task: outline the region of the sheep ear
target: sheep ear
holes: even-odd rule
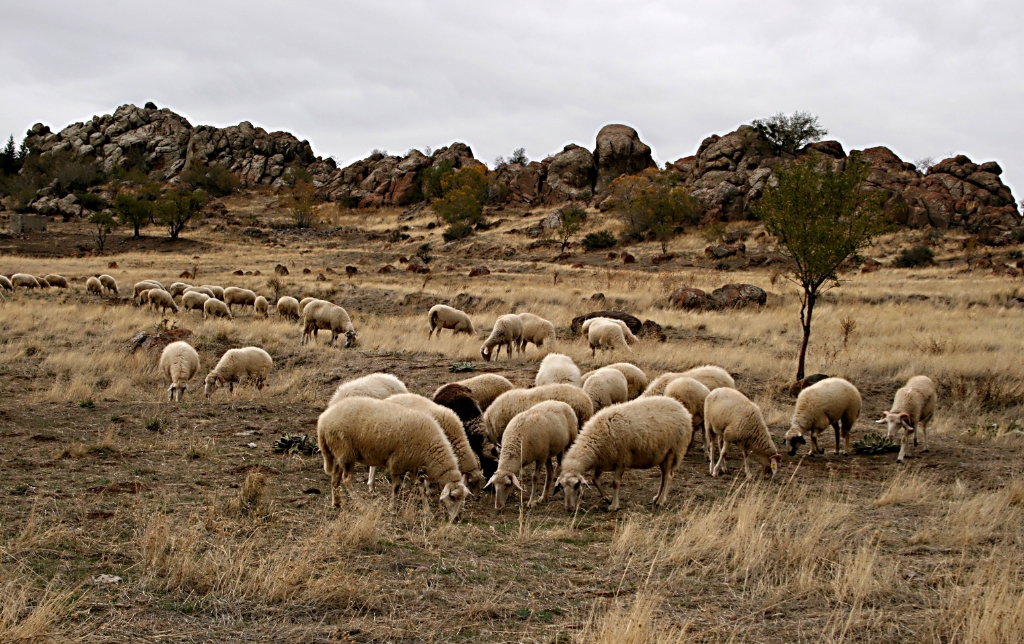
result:
[[[513,473],[511,476],[512,485],[521,491],[523,491],[523,489],[520,484],[517,478]]]

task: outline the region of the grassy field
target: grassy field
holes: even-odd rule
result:
[[[544,212],[497,212],[498,226],[446,251],[425,216],[405,222],[407,239],[396,233],[398,211],[324,210],[327,230],[241,234],[282,217],[265,194],[230,199],[228,218],[206,220],[179,243],[116,238],[102,257],[81,250],[89,230],[66,223],[26,239],[1,239],[0,272],[59,273],[74,279],[71,289],[9,293],[0,310],[0,641],[549,642],[1017,642],[1024,639],[1022,405],[1020,282],[988,269],[970,269],[957,236],[934,239],[936,267],[851,273],[819,302],[807,368],[851,379],[865,399],[853,440],[864,437],[907,377],[925,373],[937,382],[940,398],[928,454],[917,450],[899,467],[894,454],[843,457],[827,456],[785,458],[775,480],[747,479],[734,463],[731,477],[711,478],[700,447],[680,464],[667,507],[655,512],[649,505],[659,481],[657,470],[628,472],[623,483],[623,510],[614,514],[591,492],[576,515],[567,515],[560,499],[529,510],[517,498],[500,514],[489,495],[468,502],[458,522],[449,525],[435,499],[429,518],[408,486],[396,512],[388,512],[386,486],[333,510],[320,457],[274,454],[270,447],[280,434],[315,433],[315,420],[340,381],[377,371],[391,371],[421,395],[466,376],[447,369],[459,361],[529,386],[542,353],[484,364],[478,352],[483,335],[427,339],[426,309],[465,292],[482,302],[472,317],[480,330],[510,310],[534,312],[556,322],[563,351],[585,370],[627,359],[653,375],[708,363],[722,365],[761,408],[776,439],[784,435],[795,400],[788,395],[799,342],[799,292],[775,267],[753,268],[704,260],[705,237],[688,233],[671,244],[677,259],[654,267],[655,244],[630,246],[636,265],[573,248],[574,257],[554,262],[559,250],[513,231],[535,224]],[[360,335],[357,348],[299,344],[300,326],[274,317],[205,321],[196,313],[162,316],[123,300],[137,279],[175,281],[184,270],[198,274],[192,283],[247,286],[267,295],[320,295],[346,306]],[[642,341],[628,354],[592,356],[586,343],[568,332],[571,317],[607,306],[663,324],[668,342]],[[190,330],[203,365],[182,405],[168,403],[155,352],[129,350],[133,335],[170,327]],[[245,386],[204,399],[201,380],[226,348],[262,345],[276,360],[269,386],[262,393]],[[732,281],[756,284],[771,293],[765,307],[695,314],[667,308],[668,296],[679,285],[712,289]],[[886,262],[922,234],[904,232],[881,240],[864,254]],[[89,296],[84,278],[105,271],[121,283],[121,298]],[[430,276],[407,273],[398,256],[431,255]],[[751,226],[747,254],[772,251]],[[1019,248],[1003,248],[990,259],[998,265],[1020,255]],[[487,277],[466,277],[477,264],[490,267]]]

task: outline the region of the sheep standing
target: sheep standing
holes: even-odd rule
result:
[[[50,288],[51,284],[42,276],[35,276],[37,282],[41,288]]]
[[[52,287],[64,288],[68,288],[68,283],[66,278],[60,275],[54,274],[47,274],[43,279]]]
[[[594,324],[601,324],[610,323],[618,325],[622,330],[626,343],[630,345],[635,344],[638,340],[629,328],[624,321],[612,318],[600,317],[595,317],[584,321],[581,327],[581,333],[589,334],[589,328]]]
[[[626,402],[628,398],[628,382],[622,372],[616,369],[605,367],[590,373],[582,388],[584,392],[590,397],[593,403],[595,412],[611,405]]]
[[[316,336],[318,330],[331,330],[331,338],[330,343],[334,343],[341,332],[345,334],[345,348],[352,347],[356,340],[356,332],[347,311],[343,308],[333,303],[320,300],[309,303],[303,310],[302,314],[303,324],[303,335],[300,344],[304,345],[312,338]]]
[[[502,394],[515,388],[512,382],[500,375],[491,373],[485,373],[456,382],[468,388],[479,405],[481,410],[485,411],[496,398]]]
[[[211,296],[219,300],[224,301],[225,297],[225,293],[226,289],[220,286],[216,285],[203,285],[199,288],[208,289],[212,292]]]
[[[578,435],[578,424],[575,414],[569,405],[560,401],[546,401],[516,415],[509,424],[502,438],[502,449],[497,469],[486,484],[495,488],[495,508],[500,511],[505,506],[511,486],[524,491],[516,476],[529,464],[534,463],[528,507],[534,507],[538,501],[534,500],[541,467],[546,469],[545,485],[539,500],[540,504],[548,501],[555,481],[553,459],[561,463],[565,452]]]
[[[920,428],[923,436],[924,452],[929,451],[927,440],[927,427],[933,417],[937,401],[936,387],[929,377],[921,375],[910,378],[906,384],[896,392],[891,409],[883,413],[882,418],[875,422],[887,425],[889,440],[894,440],[897,430],[902,428],[901,447],[896,462],[903,462],[907,451],[909,437],[913,435],[915,448],[917,444],[916,430]]]
[[[182,282],[175,282],[170,285],[167,290],[173,297],[178,297],[183,295],[186,289],[187,289],[192,285]]]
[[[683,376],[671,381],[665,388],[664,395],[677,400],[692,414],[693,437],[704,434],[704,408],[706,399],[710,392],[709,388],[699,381],[689,377]],[[690,448],[694,443],[691,441]]]
[[[204,293],[191,291],[183,293],[181,301],[181,307],[186,311],[197,310],[204,311],[204,305],[207,300],[214,299]]]
[[[205,295],[210,298],[216,299],[214,292],[210,288],[206,287],[190,286],[183,290],[183,295],[192,292],[201,293]]]
[[[558,383],[571,384],[579,387],[581,383],[581,372],[570,356],[557,353],[550,353],[543,359],[535,378],[535,386]]]
[[[41,286],[37,278],[31,275],[22,273],[15,273],[10,277],[10,281],[14,287],[20,287],[29,289],[40,288]]]
[[[211,316],[225,318],[231,320],[233,317],[227,305],[223,302],[213,297],[208,297],[203,303],[204,319],[208,318]]]
[[[0,275],[0,290],[13,291],[14,289],[13,285],[11,281],[8,277],[4,275]]]
[[[405,384],[399,379],[391,374],[381,373],[374,373],[344,382],[336,389],[328,404],[329,407],[346,398],[358,396],[380,399],[385,399],[393,395],[409,393]]]
[[[649,382],[648,377],[644,371],[638,367],[630,363],[616,363],[606,366],[609,368],[615,369],[621,372],[626,378],[628,385],[628,396],[629,400],[634,399],[641,395],[648,386]]]
[[[268,317],[269,304],[266,298],[260,295],[255,298],[254,305],[254,311],[256,315],[263,317]]]
[[[140,296],[142,292],[156,288],[163,290],[164,288],[162,284],[154,280],[143,280],[136,283],[133,288],[132,298],[134,303],[142,305],[142,302]]]
[[[475,329],[469,316],[465,312],[443,304],[437,304],[428,311],[428,320],[430,328],[428,334],[429,340],[436,330],[439,336],[442,329],[452,329],[453,335],[462,333],[471,335],[475,334]]]
[[[174,313],[178,313],[179,309],[172,296],[169,292],[158,289],[153,289],[149,291],[148,301],[153,309],[160,308],[163,315],[169,309]]]
[[[611,350],[622,349],[631,352],[621,325],[604,318],[594,318],[586,322],[594,322],[588,325],[587,333],[589,345],[592,350],[592,356],[596,357],[596,349]]]
[[[302,299],[299,303],[299,314],[301,315],[305,309],[308,304],[315,301],[324,301],[317,298],[311,297],[307,297]]]
[[[546,341],[550,347],[556,343],[556,330],[554,324],[548,320],[531,313],[519,313],[518,315],[523,323],[523,330],[521,335],[519,348],[520,352],[525,352],[526,344],[533,343],[538,350],[542,348]]]
[[[86,288],[87,292],[92,294],[103,295],[103,288],[102,284],[98,278],[92,276],[87,279],[86,284]]]
[[[294,297],[284,296],[278,299],[276,303],[276,308],[279,315],[290,320],[298,320],[300,316],[299,311],[299,302]]]
[[[789,456],[795,456],[797,449],[797,445],[806,443],[805,434],[809,434],[811,439],[811,455],[824,451],[819,448],[818,437],[821,431],[831,425],[835,431],[836,453],[840,454],[840,436],[844,439],[844,453],[850,453],[850,431],[860,414],[862,403],[861,395],[855,386],[842,378],[828,378],[802,390],[798,396],[790,428],[785,435],[790,444]]]
[[[490,440],[483,418],[483,413],[471,390],[467,387],[458,383],[449,383],[435,390],[433,398],[434,402],[450,409],[457,415],[464,429],[471,448],[478,457],[485,478],[491,476],[497,468],[498,454],[498,446]]]
[[[392,483],[391,507],[394,508],[403,477],[407,473],[416,474],[422,470],[442,487],[440,500],[445,505],[450,520],[454,521],[470,492],[465,484],[452,448],[437,422],[425,413],[409,409],[393,402],[353,396],[327,408],[319,417],[317,427],[318,443],[324,460],[324,470],[331,478],[332,503],[336,508],[341,503],[336,489],[342,485],[350,496],[354,491],[352,477],[356,463],[388,468]]]
[[[735,382],[731,375],[723,368],[715,365],[706,365],[685,371],[680,375],[694,379],[705,385],[708,389],[712,391],[720,387],[725,387],[735,389]]]
[[[747,456],[752,455],[762,463],[766,472],[774,476],[781,458],[761,413],[760,408],[736,389],[721,387],[708,394],[704,403],[705,452],[709,460],[709,469],[712,476],[717,477],[719,473],[727,471],[725,459],[729,446],[735,445],[741,449],[747,476],[751,475]],[[715,463],[715,449],[717,445],[721,454]]]
[[[240,305],[244,312],[245,306],[255,307],[256,293],[251,290],[237,287],[228,287],[223,290],[223,296],[217,299],[222,299],[233,313],[233,305]]]
[[[273,358],[262,348],[250,346],[226,351],[212,371],[206,376],[204,393],[208,398],[218,386],[228,385],[229,393],[233,393],[233,384],[247,378],[253,382],[258,390],[262,390],[273,366]]]
[[[111,276],[107,274],[101,274],[98,279],[101,283],[103,287],[106,291],[112,292],[116,295],[119,295],[118,285],[115,279]]]
[[[167,345],[163,351],[159,363],[159,369],[170,382],[168,390],[169,396],[168,400],[180,402],[187,388],[187,382],[195,376],[201,366],[199,356],[195,349],[186,342],[182,341],[176,341]]]
[[[556,484],[564,490],[567,511],[573,512],[582,497],[582,485],[587,484],[584,475],[592,470],[594,484],[603,498],[608,499],[598,479],[604,471],[613,471],[613,496],[608,510],[615,511],[620,508],[619,495],[622,475],[626,469],[642,469],[661,467],[661,486],[653,501],[659,508],[666,502],[674,468],[685,456],[692,434],[691,415],[678,401],[662,396],[641,398],[601,410],[588,421],[562,461],[561,471]]]
[[[549,400],[558,400],[569,404],[576,415],[580,425],[588,421],[593,414],[593,404],[589,397],[578,387],[566,384],[551,384],[529,389],[514,389],[499,396],[488,408],[484,415],[484,420],[491,441],[500,445],[502,436],[509,422],[518,414],[542,402]]]
[[[500,354],[501,348],[505,347],[507,351],[507,358],[511,359],[513,349],[519,348],[523,332],[523,321],[519,316],[512,314],[502,315],[497,319],[489,336],[481,347],[480,352],[485,361],[490,361],[494,348],[497,347],[497,353]]]

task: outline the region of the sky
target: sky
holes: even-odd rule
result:
[[[660,163],[693,154],[703,138],[778,112],[810,111],[847,150],[884,144],[908,161],[963,153],[976,161],[999,160],[1005,181],[1024,192],[1024,37],[1024,10],[1013,0],[892,0],[645,2],[584,2],[390,1],[354,2],[309,0],[173,2],[0,0],[0,134],[20,140],[35,121],[55,128],[113,111],[120,104],[152,101],[186,116],[192,124],[227,126],[246,120],[270,130],[286,130],[310,141],[317,153],[347,164],[377,148],[397,153],[463,141],[485,162],[524,146],[530,159],[540,159],[573,142],[593,149],[596,132],[607,123],[624,123],[635,127]]]

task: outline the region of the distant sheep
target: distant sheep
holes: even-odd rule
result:
[[[19,287],[31,289],[36,288],[40,288],[41,286],[37,278],[31,275],[22,273],[16,273],[11,276],[10,281],[14,287]]]
[[[279,298],[276,304],[276,308],[279,315],[290,320],[298,320],[300,316],[299,309],[299,302],[293,297],[285,296]]]
[[[179,309],[172,296],[169,292],[159,289],[151,289],[149,293],[148,301],[153,309],[160,308],[163,314],[169,309],[174,313],[178,313]]]
[[[556,341],[556,330],[554,324],[548,320],[531,313],[519,313],[518,315],[523,323],[523,329],[520,341],[520,351],[524,352],[527,344],[533,343],[538,350],[542,348],[546,342],[549,347],[554,345]]]
[[[233,387],[235,383],[247,379],[251,380],[258,390],[262,390],[268,378],[273,365],[273,361],[270,355],[262,348],[249,346],[244,348],[227,350],[221,358],[214,369],[206,375],[204,393],[208,398],[218,386],[228,385],[230,393],[233,393]]]
[[[87,292],[99,295],[103,295],[103,288],[102,284],[98,278],[90,276],[87,280],[86,284],[86,288]]]
[[[50,288],[51,284],[42,276],[35,276],[38,283],[41,288]]]
[[[203,285],[199,288],[209,289],[212,293],[211,297],[213,297],[219,300],[224,301],[225,297],[225,288],[217,285]]]
[[[204,305],[207,300],[213,299],[212,297],[200,292],[186,292],[182,294],[181,307],[186,311],[197,310],[204,311]]]
[[[195,376],[201,366],[199,356],[195,349],[186,342],[182,341],[176,341],[167,345],[163,351],[159,363],[159,368],[170,383],[168,390],[169,400],[180,402],[187,388],[187,382]]]
[[[556,484],[564,490],[566,510],[573,513],[582,497],[582,485],[587,485],[584,475],[593,470],[593,483],[603,498],[608,499],[599,481],[601,474],[606,471],[613,471],[613,494],[609,510],[616,511],[620,507],[619,492],[623,472],[627,469],[642,469],[661,467],[661,486],[653,502],[658,507],[665,505],[675,466],[684,459],[691,437],[692,429],[690,413],[678,402],[670,398],[659,396],[642,398],[606,408],[596,413],[584,426],[578,437],[563,459],[561,471]]]
[[[225,303],[213,297],[209,297],[203,304],[204,319],[212,316],[225,318],[231,320],[233,317],[230,311]]]
[[[523,330],[523,321],[519,316],[511,314],[501,316],[497,319],[489,336],[481,347],[480,352],[485,360],[490,361],[494,348],[497,347],[497,353],[500,354],[501,348],[505,347],[507,351],[507,358],[511,359],[513,350],[520,348]]]
[[[704,403],[705,451],[709,461],[710,475],[717,477],[719,473],[727,471],[725,458],[729,447],[734,445],[742,451],[746,476],[751,475],[747,457],[752,455],[762,463],[765,472],[774,476],[781,458],[761,413],[760,408],[740,392],[732,388],[720,387],[709,393]],[[716,464],[715,460],[715,447],[720,454]]]
[[[515,388],[512,382],[500,375],[491,373],[485,373],[458,381],[457,383],[469,388],[482,411],[486,410],[495,399],[502,394]]]
[[[115,279],[111,276],[107,274],[101,274],[98,279],[101,283],[106,291],[112,292],[116,295],[119,294],[118,285]]]
[[[469,316],[465,312],[443,304],[437,304],[430,309],[428,313],[428,320],[430,328],[428,334],[428,339],[430,339],[436,330],[439,336],[442,329],[451,329],[454,334],[462,333],[472,335],[476,333],[472,322]]]
[[[60,275],[54,274],[47,274],[43,279],[52,287],[63,288],[68,288],[68,282],[66,278]]]
[[[163,290],[164,288],[162,284],[154,280],[143,280],[136,283],[133,288],[132,298],[134,303],[141,305],[143,303],[139,295],[144,291],[151,290],[155,288]]]
[[[483,418],[483,413],[469,388],[458,383],[449,383],[435,390],[433,398],[434,402],[450,409],[458,416],[467,436],[471,448],[478,457],[485,478],[490,477],[496,469],[498,458],[498,446],[490,440]]]
[[[14,289],[13,285],[10,279],[4,275],[0,275],[0,290],[13,291]]]
[[[358,396],[380,399],[385,399],[393,395],[409,393],[404,383],[393,375],[384,373],[375,373],[346,381],[337,387],[327,406],[333,405],[346,398]]]
[[[560,401],[545,401],[515,416],[509,424],[502,438],[502,447],[497,470],[489,479],[487,485],[495,488],[495,509],[501,511],[505,505],[511,487],[524,491],[517,477],[520,471],[532,463],[534,467],[530,495],[527,502],[529,508],[537,504],[534,498],[541,468],[546,470],[545,485],[539,499],[540,504],[547,502],[555,483],[553,459],[557,459],[560,466],[564,453],[578,436],[578,422],[570,405]]]
[[[334,343],[339,335],[343,333],[346,339],[344,347],[348,348],[354,345],[357,337],[354,327],[348,314],[345,309],[330,302],[322,301],[308,303],[302,313],[303,325],[303,334],[300,344],[305,344],[315,336],[318,330],[328,330],[332,333],[330,343]]]
[[[603,318],[594,318],[586,322],[594,322],[588,325],[587,333],[592,355],[596,356],[597,349],[610,350],[622,349],[631,352],[621,325],[614,321]]]
[[[183,294],[187,294],[191,292],[201,293],[205,295],[210,298],[217,299],[213,291],[208,287],[189,286],[184,289]]]
[[[594,324],[599,324],[610,323],[618,325],[622,329],[624,339],[628,345],[635,344],[638,340],[624,321],[614,318],[596,317],[585,320],[581,326],[581,332],[589,335],[589,329]]]
[[[703,384],[710,390],[714,390],[720,387],[725,387],[735,389],[735,381],[727,371],[721,367],[713,365],[705,365],[682,372],[682,376],[693,378]]]
[[[543,359],[535,378],[535,386],[559,383],[570,384],[581,387],[581,371],[570,356],[558,353],[550,353]]]
[[[593,402],[580,388],[566,384],[550,384],[530,389],[514,389],[499,396],[488,408],[484,414],[484,419],[491,441],[497,444],[501,444],[501,438],[509,422],[518,414],[542,402],[549,400],[557,400],[570,404],[580,425],[588,421],[593,414]]]
[[[254,310],[255,314],[262,317],[268,317],[269,304],[266,298],[262,296],[257,296],[254,302]]]
[[[923,435],[924,451],[929,451],[927,440],[927,428],[933,417],[937,401],[936,387],[929,377],[921,375],[910,378],[906,384],[896,392],[891,409],[883,413],[882,418],[875,422],[887,425],[888,440],[894,440],[898,430],[902,429],[901,448],[896,462],[903,462],[908,448],[908,438],[913,435],[915,448],[917,444],[916,431],[919,427]]]
[[[672,398],[683,404],[692,415],[693,436],[704,435],[704,408],[706,399],[710,391],[702,382],[686,376],[682,376],[671,381],[665,389],[664,395]]]
[[[301,315],[305,309],[308,304],[315,301],[324,301],[317,298],[311,297],[306,297],[301,300],[298,305],[299,313]]]
[[[844,441],[844,453],[850,453],[850,431],[860,414],[862,403],[861,395],[855,386],[841,378],[827,378],[801,391],[798,397],[790,428],[786,435],[790,445],[789,456],[795,456],[798,444],[806,444],[805,435],[809,434],[811,439],[811,454],[823,453],[818,444],[818,437],[821,431],[831,424],[835,433],[836,453],[840,454],[840,436]]]
[[[615,404],[627,402],[629,389],[627,380],[620,370],[604,367],[588,374],[588,378],[583,384],[582,390],[590,397],[596,411]]]
[[[177,297],[182,296],[186,289],[190,287],[190,285],[186,283],[182,282],[175,282],[170,285],[167,290],[173,297]]]
[[[229,310],[233,310],[233,305],[240,305],[243,311],[247,305],[255,308],[255,303],[257,295],[254,291],[247,289],[236,287],[228,287],[223,290],[223,297],[217,299],[222,299],[228,306]]]

